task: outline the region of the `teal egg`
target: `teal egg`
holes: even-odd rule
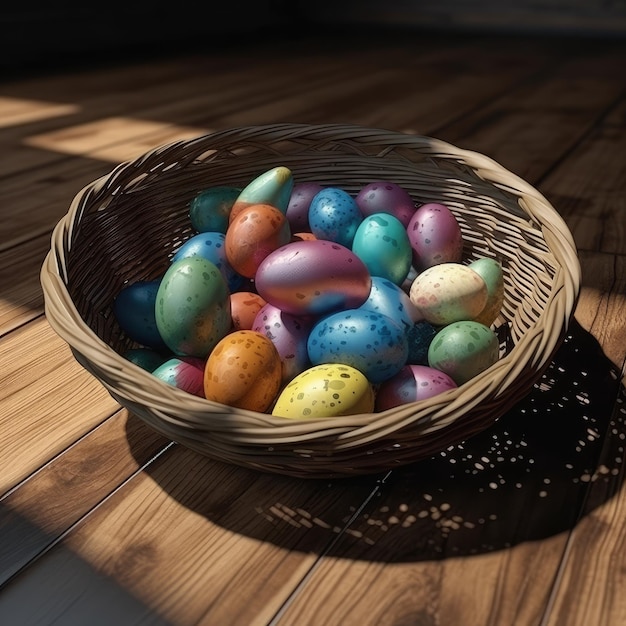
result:
[[[230,213],[233,205],[241,191],[239,188],[224,186],[216,186],[205,190],[196,195],[190,203],[189,212],[190,222],[192,226],[198,233],[209,232],[216,232],[225,233],[228,227]]]
[[[365,264],[371,275],[385,278],[397,285],[402,284],[406,278],[411,267],[412,257],[412,250],[406,229],[400,220],[392,215],[385,213],[377,213],[364,218],[357,228],[352,244],[352,250]]]
[[[157,326],[163,340],[171,351],[178,356],[184,355],[205,358],[218,342],[222,338],[229,332],[232,322],[228,287],[222,274],[215,264],[200,256],[193,256],[173,262],[163,276],[156,296],[155,315]]]
[[[495,363],[499,357],[499,343],[496,335],[493,330],[483,324],[473,321],[459,321],[450,324],[439,330],[431,342],[428,351],[428,362],[429,366],[444,372],[458,385],[465,383],[485,370]]]
[[[133,348],[124,352],[123,356],[136,365],[147,371],[152,372],[165,362],[169,357],[155,350],[148,348]]]

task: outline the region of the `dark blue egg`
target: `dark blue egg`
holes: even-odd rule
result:
[[[161,279],[150,281],[138,281],[128,285],[122,289],[114,300],[113,311],[119,325],[129,338],[146,347],[161,349],[166,347],[157,327],[155,316],[155,301]]]
[[[172,262],[185,258],[189,258],[195,256],[200,256],[212,262],[220,271],[227,283],[230,292],[234,292],[242,285],[245,278],[235,271],[226,258],[225,245],[225,234],[218,232],[203,232],[191,237],[179,248],[172,258]]]
[[[331,241],[350,248],[359,225],[363,221],[363,216],[354,198],[344,190],[334,187],[328,187],[318,192],[311,201],[308,217],[311,232],[319,239]]]
[[[408,346],[406,333],[403,327],[388,316],[363,309],[349,309],[326,316],[314,325],[309,335],[307,346],[309,357],[313,365],[328,363],[339,363],[352,366],[362,372],[374,385],[392,377],[406,364],[408,353]]]
[[[407,332],[407,336],[409,348],[408,364],[428,366],[428,350],[438,330],[431,324],[425,320],[420,320],[413,325]]]

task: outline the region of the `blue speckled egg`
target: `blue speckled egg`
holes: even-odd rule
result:
[[[459,385],[463,384],[479,374],[495,363],[499,357],[499,344],[496,334],[488,327],[478,322],[465,320],[453,323],[439,330],[429,347],[428,356],[429,366],[445,372]]]
[[[408,346],[405,330],[400,324],[385,315],[362,309],[349,309],[332,314],[318,321],[313,327],[309,335],[307,346],[309,357],[313,365],[325,363],[341,363],[349,365],[359,370],[373,383],[379,383],[393,376],[405,365],[408,355]]]
[[[192,237],[182,244],[172,258],[173,262],[185,258],[189,258],[193,256],[200,256],[214,263],[223,275],[231,292],[236,291],[243,283],[245,278],[236,272],[229,263],[226,256],[225,245],[225,234],[218,232],[202,232]]]
[[[113,302],[113,312],[119,325],[129,338],[145,347],[161,349],[166,346],[159,332],[155,317],[155,302],[161,279],[149,281],[139,281],[129,284],[120,291]]]
[[[228,227],[230,212],[234,203],[242,190],[238,188],[226,186],[216,186],[205,190],[196,195],[190,203],[189,212],[190,223],[197,232],[220,232],[225,233]]]
[[[169,349],[177,356],[191,356],[206,358],[218,341],[228,333],[232,325],[229,294],[226,282],[216,265],[201,256],[193,256],[172,262],[162,279],[157,294],[155,308],[155,316],[158,330]]]
[[[411,301],[409,295],[397,285],[389,280],[378,276],[373,276],[371,280],[371,288],[370,293],[367,299],[359,308],[376,312],[389,317],[399,323],[408,331],[417,321],[422,319],[420,312]]]
[[[336,187],[327,187],[314,196],[310,204],[308,218],[311,231],[318,239],[331,241],[342,245],[350,249],[358,227],[364,218],[354,198],[344,190]]]
[[[377,213],[363,219],[356,231],[352,245],[352,250],[366,265],[372,276],[379,276],[387,279],[398,285],[402,284],[410,271],[412,259],[412,250],[406,229],[398,219],[392,215],[384,213]]]

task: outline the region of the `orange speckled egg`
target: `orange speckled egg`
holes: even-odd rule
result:
[[[225,252],[227,260],[236,272],[248,278],[254,278],[257,269],[261,262],[273,251],[290,242],[291,238],[291,230],[286,216],[276,207],[266,204],[256,204],[248,207],[238,213],[229,226],[225,235]]]
[[[311,240],[316,240],[317,238],[313,233],[309,232],[297,232],[299,233],[294,233],[292,237],[292,241]]]
[[[259,295],[253,292],[245,291],[240,292],[235,292],[230,295],[231,314],[234,330],[251,330],[256,316],[260,309],[268,303]]]
[[[271,406],[280,389],[282,374],[282,363],[277,350],[272,342],[263,334],[250,330],[237,330],[224,337],[215,347],[209,356],[204,371],[204,391],[207,399],[238,408],[264,412]]]

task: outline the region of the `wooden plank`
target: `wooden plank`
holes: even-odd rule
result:
[[[34,474],[24,483],[0,500],[0,533],[4,547],[0,553],[0,586],[42,553],[72,526],[170,443],[125,410],[120,410]]]
[[[39,318],[0,339],[0,360],[3,364],[0,374],[0,388],[2,392],[0,399],[0,494],[10,489],[76,440],[111,415],[119,406],[93,377],[87,375],[84,369],[76,362],[67,345],[51,329],[44,318]]]
[[[77,623],[88,608],[101,607],[100,620],[130,624],[138,608],[124,600],[130,595],[147,613],[181,626],[188,624],[267,624],[322,552],[331,544],[371,489],[372,477],[333,482],[293,479],[257,473],[216,463],[176,446],[161,456],[142,473],[120,488],[58,544],[2,589],[0,596],[0,614],[11,615],[20,623],[30,623],[38,615],[46,615],[46,620]],[[44,580],[48,581],[29,602],[24,602],[23,592]],[[101,606],[102,595],[114,599],[110,606]],[[75,577],[77,567],[83,575]]]

